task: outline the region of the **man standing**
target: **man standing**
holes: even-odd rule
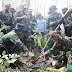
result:
[[[11,15],[10,21],[12,24],[11,25],[11,29],[15,27],[16,22],[15,18],[15,14],[16,10],[13,8],[10,9]]]
[[[15,16],[17,23],[19,23],[24,24],[24,25],[26,29],[26,31],[29,27],[28,26],[29,20],[27,16],[28,12],[27,13],[28,7],[27,9],[27,4],[23,4],[22,7],[21,11],[18,11]]]
[[[49,9],[49,13],[47,14],[50,14],[48,20],[48,30],[55,30],[55,28],[56,28],[58,24],[55,22],[60,19],[61,19],[62,15],[59,13],[57,13],[56,9],[57,11],[57,9],[55,5],[52,5]]]
[[[32,13],[33,9],[29,9],[28,18],[30,21],[29,25],[30,23],[31,33],[32,34],[34,33],[32,31],[35,30],[34,27],[36,25],[36,21],[35,16],[32,15]]]
[[[65,24],[65,32],[67,36],[71,36],[71,32],[70,34],[71,30],[72,19],[72,15],[68,16],[68,17],[64,19],[65,23],[64,26]],[[62,11],[65,16],[66,11],[67,13],[68,8],[63,8]]]
[[[0,19],[3,21],[5,25],[10,26],[11,26],[10,18],[11,16],[10,12],[11,4],[6,4],[5,6],[5,10],[1,11],[0,14]]]

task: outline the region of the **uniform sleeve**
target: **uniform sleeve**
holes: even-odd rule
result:
[[[17,11],[15,15],[15,19],[18,23],[21,19],[20,17],[21,17],[20,11],[18,13]]]
[[[0,20],[3,21],[2,10],[0,13]]]
[[[22,44],[22,42],[18,37],[17,35],[13,36],[13,38],[15,38],[13,41],[15,45],[23,50],[25,50],[25,48],[27,48],[24,44],[23,42]]]

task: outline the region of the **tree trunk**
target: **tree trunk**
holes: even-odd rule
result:
[[[4,5],[4,0],[2,0],[2,8],[4,9],[5,8]]]
[[[45,12],[46,0],[45,0],[44,5],[44,18],[45,16]]]
[[[30,3],[31,0],[27,0],[28,9],[29,9]]]

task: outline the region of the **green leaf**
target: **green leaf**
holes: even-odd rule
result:
[[[38,46],[41,46],[40,36],[39,38],[38,36]]]
[[[56,60],[52,62],[52,65],[55,66],[58,61]]]
[[[4,62],[2,61],[4,60],[0,58],[0,63]]]
[[[26,63],[23,59],[19,57],[18,60],[22,63],[26,64]]]
[[[7,60],[8,63],[13,63],[18,59],[10,59],[12,60]]]
[[[2,53],[3,56],[6,55],[6,51],[4,50]]]
[[[30,52],[29,51],[29,56],[33,57],[34,55],[35,57],[34,53]]]
[[[8,55],[5,55],[1,57],[4,58],[7,60],[8,58],[9,60]]]
[[[65,32],[64,25],[62,23],[60,26],[61,30],[60,31],[62,36],[65,37]]]
[[[33,60],[37,58],[36,54],[35,56],[31,57],[32,60],[33,58]]]
[[[14,54],[10,55],[12,54],[9,54],[9,58],[18,59],[16,58],[20,57],[20,55]]]
[[[6,64],[7,68],[9,68],[10,63],[8,61]]]

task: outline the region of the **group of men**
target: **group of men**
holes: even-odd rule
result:
[[[45,21],[42,15],[40,14],[42,13],[38,13],[37,15],[37,19],[36,20],[35,16],[32,15],[32,9],[30,9],[28,10],[27,4],[23,4],[21,10],[16,12],[17,11],[13,8],[11,8],[11,4],[6,4],[5,6],[5,10],[1,11],[0,14],[0,24],[6,26],[10,26],[11,29],[9,30],[13,30],[3,36],[0,40],[0,52],[1,54],[3,50],[7,50],[9,54],[10,53],[13,53],[14,51],[16,52],[21,50],[18,49],[29,51],[26,46],[27,46],[28,43],[29,44],[29,41],[27,41],[30,35],[34,33],[35,32],[41,32],[43,36],[47,31],[47,30],[52,32],[51,35],[56,42],[60,45],[60,49],[62,47],[65,52],[66,53],[69,49],[70,51],[72,47],[71,43],[72,44],[71,40],[72,42],[72,14],[71,16],[72,12],[72,8],[70,9],[69,10],[66,14],[66,12],[68,9],[66,8],[62,9],[62,11],[64,15],[62,18],[62,14],[61,14],[56,11],[57,9],[55,5],[51,6],[49,9],[49,16],[46,22],[46,19]],[[58,25],[58,24],[62,24],[63,23],[66,30],[65,31],[66,37],[67,35],[70,40],[69,44],[63,37],[63,39],[59,36],[61,36],[60,29],[60,28],[56,31],[54,31]],[[52,51],[53,53],[54,49],[50,49],[52,50],[48,50],[48,54]],[[68,45],[69,47],[66,49],[65,49]],[[24,45],[23,43],[27,43],[27,44]],[[21,36],[23,36],[22,39],[21,38],[20,40]],[[36,31],[33,31],[34,30]]]
[[[6,33],[4,34],[7,34],[3,37],[2,38],[6,40],[4,41],[3,42],[1,38],[1,48],[2,50],[0,50],[1,51],[0,54],[1,52],[2,54],[3,49],[9,48],[6,50],[10,50],[8,52],[10,53],[11,52],[11,48],[5,47],[7,46],[11,47],[12,45],[8,42],[14,43],[13,46],[17,46],[19,48],[21,47],[16,45],[19,45],[23,46],[24,49],[24,47],[21,41],[19,40],[25,41],[26,44],[26,40],[29,36],[29,34],[30,36],[32,32],[31,32],[34,27],[36,23],[36,19],[35,18],[32,14],[32,9],[30,9],[28,10],[27,4],[22,4],[22,9],[21,10],[16,12],[17,11],[13,8],[11,8],[11,4],[6,4],[5,6],[5,10],[1,11],[0,14],[0,25],[3,26],[1,25],[6,26],[10,26],[10,31],[13,30],[12,32]],[[15,36],[17,40],[14,40],[14,38]],[[15,41],[19,41],[17,42],[19,44],[15,44],[17,43]],[[13,34],[11,35],[10,36],[9,33],[12,34],[11,33]],[[18,38],[16,35],[16,34],[19,36]],[[23,39],[21,39],[22,36]],[[16,28],[18,29],[15,29]]]

